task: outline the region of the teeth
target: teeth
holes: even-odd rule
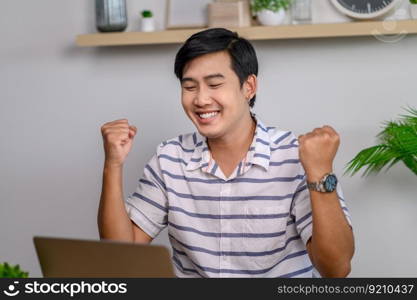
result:
[[[200,117],[204,119],[211,118],[217,115],[219,113],[217,112],[210,112],[212,113],[199,114]]]

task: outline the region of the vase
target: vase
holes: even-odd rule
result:
[[[282,8],[277,11],[278,12],[272,12],[274,11],[264,9],[258,12],[257,15],[258,20],[262,25],[267,26],[276,26],[281,24],[284,22],[286,14],[284,9]]]
[[[99,31],[103,32],[122,31],[126,29],[127,25],[126,0],[95,0],[96,10],[96,26]]]
[[[292,4],[292,23],[295,24],[304,24],[311,23],[312,21],[312,0],[294,0]]]

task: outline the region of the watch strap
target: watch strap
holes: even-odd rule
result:
[[[307,182],[307,188],[310,190],[321,192],[325,192],[324,189],[323,184],[320,182]]]

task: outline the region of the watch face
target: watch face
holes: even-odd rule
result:
[[[378,17],[383,15],[392,9],[399,0],[336,0],[332,0],[333,3],[338,10],[347,15],[351,17],[362,19],[366,19]]]
[[[326,177],[326,178],[323,185],[324,185],[325,190],[329,192],[333,192],[336,188],[337,184],[337,179],[335,175],[331,174]]]

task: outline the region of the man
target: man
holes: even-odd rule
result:
[[[354,252],[354,244],[349,215],[333,170],[333,161],[339,145],[339,135],[328,125],[296,138],[291,132],[265,126],[251,111],[256,99],[258,65],[255,51],[248,41],[225,29],[216,28],[203,31],[191,36],[177,53],[175,64],[175,72],[181,83],[182,103],[185,112],[197,129],[195,133],[182,135],[162,143],[146,167],[135,192],[124,201],[122,190],[122,170],[124,161],[130,150],[137,130],[124,119],[106,123],[101,128],[104,141],[105,159],[102,192],[98,217],[100,238],[148,243],[167,225],[173,252],[173,260],[178,277],[346,277],[350,271],[350,262]]]

